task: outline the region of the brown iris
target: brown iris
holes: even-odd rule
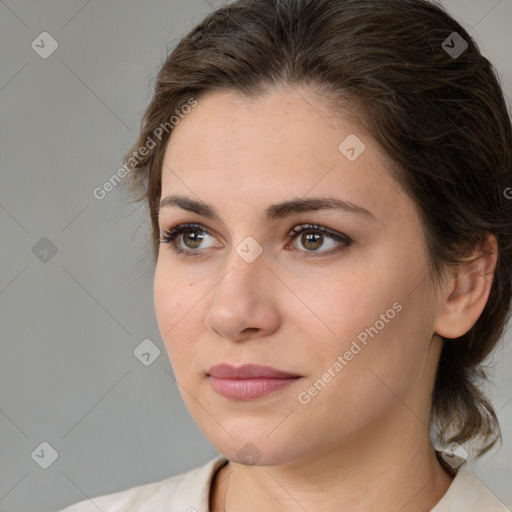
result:
[[[306,249],[312,250],[316,250],[322,246],[323,240],[323,235],[318,233],[304,232],[301,237],[301,242]]]
[[[186,246],[192,249],[196,249],[201,243],[203,239],[203,235],[199,234],[199,232],[187,232],[183,234],[183,240]]]

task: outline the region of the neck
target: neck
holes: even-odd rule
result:
[[[361,433],[341,448],[278,466],[245,466],[232,461],[221,469],[212,485],[211,512],[232,512],[242,510],[249,512],[265,510],[276,512],[325,512],[335,510],[341,512],[429,512],[444,495],[453,479],[440,465],[430,442],[427,427],[416,418],[409,415],[411,421],[401,424],[402,435],[397,435],[396,424],[389,424],[387,428],[380,425],[371,432]]]

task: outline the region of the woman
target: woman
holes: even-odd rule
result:
[[[477,386],[483,376],[482,364],[499,341],[510,313],[512,254],[512,202],[506,192],[512,181],[512,132],[509,114],[496,73],[466,31],[439,6],[424,0],[239,0],[214,12],[180,42],[162,67],[137,142],[125,159],[136,197],[147,202],[152,222],[156,264],[154,296],[158,324],[184,400],[194,419],[221,456],[186,474],[86,501],[68,508],[66,512],[105,511],[375,511],[500,511],[508,509],[470,471],[464,459],[469,451],[479,457],[501,438],[495,411]]]

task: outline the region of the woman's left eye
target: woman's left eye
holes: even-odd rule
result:
[[[288,235],[294,238],[293,244],[297,249],[297,243],[299,243],[306,249],[305,256],[315,256],[315,253],[330,253],[345,249],[353,242],[349,237],[341,233],[336,232],[319,225],[308,224],[295,227]],[[330,243],[325,242],[330,240]]]

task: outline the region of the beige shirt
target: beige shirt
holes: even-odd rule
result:
[[[125,512],[209,512],[208,502],[211,482],[215,472],[228,462],[223,456],[218,456],[203,466],[185,473],[156,482],[135,487],[122,491],[86,500],[66,508],[62,512]],[[457,473],[448,490],[431,512],[511,512],[469,469],[465,461],[459,468]]]

